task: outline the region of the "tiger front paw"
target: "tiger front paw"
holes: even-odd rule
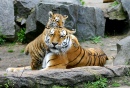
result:
[[[31,70],[31,66],[24,66],[26,67],[21,67],[13,68],[15,67],[10,67],[6,69],[6,72],[22,72],[26,70]]]
[[[12,67],[8,68],[7,67],[6,72],[20,72],[22,70],[15,68],[10,68]]]

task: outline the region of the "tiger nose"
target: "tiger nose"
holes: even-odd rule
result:
[[[59,43],[51,43],[55,46]]]

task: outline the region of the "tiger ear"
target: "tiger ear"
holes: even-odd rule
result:
[[[48,14],[50,18],[51,17],[53,16],[53,12],[51,11],[50,10]]]
[[[63,15],[64,19],[67,19],[69,17],[67,15]]]

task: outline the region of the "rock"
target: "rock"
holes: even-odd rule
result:
[[[0,5],[0,34],[5,36],[7,38],[13,38],[15,33],[14,24],[15,26],[14,17],[14,11],[13,0],[1,0]]]
[[[38,22],[44,25],[45,26],[47,24],[48,20],[48,13],[49,11],[53,11],[55,13],[59,13],[63,15],[68,15],[69,18],[67,20],[65,24],[65,27],[71,29],[75,29],[77,30],[76,35],[78,37],[79,41],[87,40],[95,36],[104,36],[105,23],[105,19],[103,13],[101,9],[92,7],[84,7],[79,5],[71,4],[50,4],[43,2],[45,3],[41,2],[43,3],[38,4],[35,9],[34,13],[33,13],[26,19],[29,20],[25,23],[28,25],[30,25],[25,27],[27,28],[26,33],[37,30],[40,30],[36,28],[38,27],[36,26],[39,25],[35,23]],[[31,24],[33,26],[30,26]],[[43,27],[42,29],[44,29]],[[37,18],[34,18],[35,17]]]
[[[5,85],[3,84],[8,84],[9,87],[18,88],[48,88],[52,88],[52,86],[56,85],[65,86],[69,87],[74,88],[82,83],[86,82],[87,83],[88,81],[91,82],[95,80],[99,77],[102,76],[107,78],[111,78],[119,76],[123,76],[127,74],[130,69],[130,66],[109,66],[105,67],[93,66],[84,66],[86,67],[81,67],[69,69],[55,69],[43,71],[42,70],[38,71],[39,70],[32,71],[28,71],[20,72],[16,73],[8,72],[1,71],[0,74],[0,85],[3,86]]]
[[[127,37],[121,40],[117,43],[117,53],[116,57],[114,61],[114,65],[130,65],[130,36]]]
[[[29,17],[27,16],[31,14],[30,13],[34,11],[34,7],[42,0],[19,0],[15,1],[14,7],[15,5],[15,10],[16,22],[22,23],[20,24],[22,25],[26,23],[26,19]]]
[[[125,20],[127,17],[127,15],[124,11],[123,6],[122,8],[122,3],[117,0],[118,1],[113,2],[107,10],[107,13],[109,17],[109,19],[114,20]],[[115,3],[116,3],[116,4],[115,5]]]
[[[121,3],[124,10],[125,11],[126,11],[129,17],[129,21],[130,19],[130,0],[119,0]]]

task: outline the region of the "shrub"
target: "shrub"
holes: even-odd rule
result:
[[[25,35],[25,28],[22,28],[17,34],[18,37],[17,42],[19,42],[24,43],[26,38]]]

